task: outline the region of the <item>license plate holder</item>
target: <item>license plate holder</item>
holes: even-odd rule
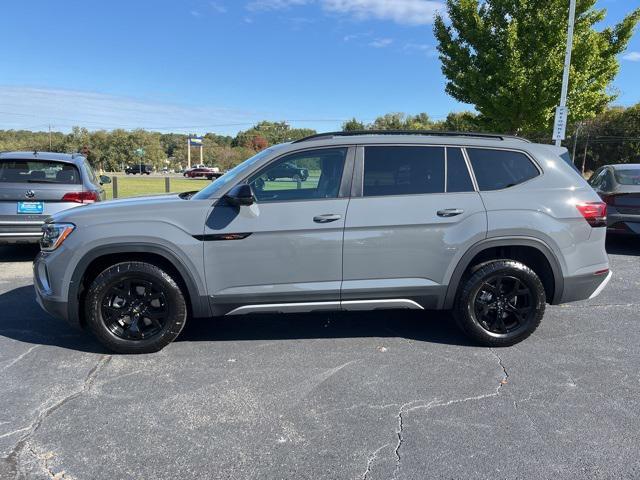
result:
[[[44,210],[44,202],[17,202],[17,214],[42,214]]]

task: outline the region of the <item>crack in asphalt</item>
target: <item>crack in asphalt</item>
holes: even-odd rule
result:
[[[43,454],[37,453],[27,442],[26,447],[33,457],[40,461],[43,469],[48,475],[52,480],[59,480],[68,479],[64,470],[56,473],[49,467],[49,460],[54,457],[54,453],[50,452]]]
[[[444,407],[470,401],[475,401],[499,396],[502,387],[508,383],[509,374],[500,355],[489,347],[489,352],[496,358],[502,371],[502,378],[493,393],[466,397],[459,399],[454,399],[444,402],[436,400],[431,401],[425,404],[420,404],[421,400],[406,403],[401,406],[397,414],[398,426],[396,433],[398,440],[394,452],[396,459],[396,464],[392,478],[397,479],[397,474],[400,468],[401,460],[400,450],[404,440],[403,436],[404,426],[404,420],[403,415],[415,410],[422,409],[429,410],[439,407]],[[410,405],[418,404],[414,406]]]
[[[32,346],[24,352],[10,361],[5,365],[2,367],[1,371],[5,371],[6,370],[17,363],[33,351],[43,345],[34,345]]]
[[[389,442],[376,450],[369,456],[367,464],[366,469],[362,476],[362,480],[366,480],[371,470],[371,468],[377,457],[380,451],[389,446]]]
[[[29,445],[30,438],[36,433],[43,423],[49,416],[68,402],[89,391],[97,375],[104,369],[111,359],[111,355],[102,355],[86,376],[81,387],[48,407],[40,411],[32,423],[27,427],[20,430],[28,430],[27,434],[21,437],[9,454],[3,460],[14,474],[14,479],[24,478],[25,476],[21,470],[20,465],[20,457],[25,449],[32,454],[36,453]],[[35,454],[36,459],[41,460],[39,456]],[[55,476],[51,478],[61,478]]]

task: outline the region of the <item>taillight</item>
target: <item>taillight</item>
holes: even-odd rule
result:
[[[593,227],[601,227],[606,226],[607,214],[607,204],[603,202],[586,202],[577,204],[576,206],[587,222]]]
[[[83,203],[92,203],[99,200],[97,192],[91,191],[84,191],[82,192],[71,192],[67,193],[62,197],[62,201],[70,202]]]

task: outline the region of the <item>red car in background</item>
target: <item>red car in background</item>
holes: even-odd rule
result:
[[[222,173],[211,168],[207,167],[195,167],[197,168],[192,168],[184,172],[184,176],[188,178],[206,178],[210,180],[218,178],[223,175]]]

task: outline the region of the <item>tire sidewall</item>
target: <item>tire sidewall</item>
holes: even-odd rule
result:
[[[186,303],[181,290],[172,277],[155,265],[139,262],[127,262],[112,266],[103,271],[92,283],[85,298],[85,316],[88,327],[105,346],[118,353],[146,353],[158,351],[173,341],[180,333],[184,327],[187,317]],[[169,311],[167,320],[161,332],[148,339],[140,340],[129,340],[120,338],[108,329],[103,319],[101,305],[104,296],[113,285],[127,278],[135,278],[150,281],[162,289],[165,296]]]
[[[455,311],[458,324],[467,334],[480,343],[489,346],[508,346],[519,342],[531,335],[539,325],[544,314],[546,303],[546,297],[544,287],[538,276],[529,268],[520,262],[509,260],[497,260],[483,265],[472,274],[464,284],[458,299]],[[532,305],[535,312],[524,327],[506,334],[496,334],[485,329],[480,323],[476,317],[474,309],[475,298],[483,283],[496,275],[515,277],[528,287],[532,296]]]

